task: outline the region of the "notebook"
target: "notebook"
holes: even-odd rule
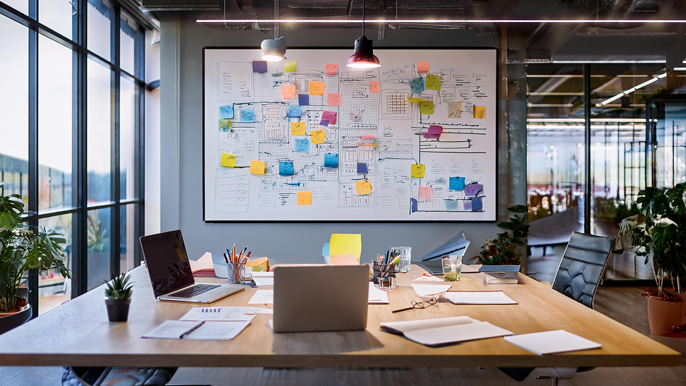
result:
[[[517,302],[513,300],[501,291],[460,291],[458,292],[448,292],[444,294],[444,297],[454,304],[488,305],[496,305],[517,304]]]
[[[166,339],[214,340],[232,340],[251,323],[248,321],[224,322],[185,321],[179,320],[168,320],[155,328],[141,337],[143,338]]]
[[[526,350],[530,351],[538,355],[551,354],[600,348],[601,344],[596,343],[571,333],[561,330],[550,331],[537,333],[524,334],[503,338],[508,342]]]
[[[417,343],[432,347],[437,347],[467,341],[512,335],[514,333],[493,325],[487,322],[482,322],[465,316],[455,317],[397,322],[391,322],[381,323],[382,330],[392,333],[402,335],[406,338]]]
[[[369,285],[368,302],[370,304],[389,304],[389,300],[387,292],[378,288],[372,283],[370,281]]]

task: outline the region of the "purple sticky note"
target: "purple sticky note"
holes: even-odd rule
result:
[[[252,62],[253,68],[253,72],[258,73],[265,73],[268,71],[267,66],[267,62],[265,61],[254,61]]]
[[[426,139],[439,139],[442,133],[443,129],[443,127],[439,125],[431,125],[428,130],[428,133],[424,135]]]
[[[300,107],[301,106],[309,105],[309,94],[298,94],[298,99]]]
[[[417,199],[413,198],[411,198],[411,212],[415,212],[418,211],[418,203]]]
[[[357,164],[357,173],[360,174],[367,174],[368,172],[368,167],[367,163],[363,163],[359,162]]]
[[[329,125],[329,121],[325,120],[321,120],[323,121],[320,121],[320,125],[328,127]]]
[[[336,124],[337,113],[335,112],[327,111],[323,111],[322,113],[321,120],[325,122],[325,120],[329,122],[329,124],[334,125]]]

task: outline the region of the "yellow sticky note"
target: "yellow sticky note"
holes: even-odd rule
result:
[[[416,98],[408,97],[407,100],[408,102],[413,103],[418,103],[424,101],[422,98]]]
[[[356,181],[356,187],[357,195],[364,195],[371,194],[372,190],[372,186],[370,181]]]
[[[425,87],[426,89],[430,89],[438,91],[440,91],[441,86],[440,81],[440,76],[434,75],[428,75],[426,76]]]
[[[291,122],[290,127],[291,125],[291,135],[296,136],[306,135],[306,122]]]
[[[297,205],[311,205],[312,199],[312,192],[308,191],[304,192],[297,192]]]
[[[420,113],[423,114],[434,114],[434,106],[433,101],[421,101],[420,103],[419,101]]]
[[[359,261],[359,257],[361,254],[361,234],[332,234],[330,239],[329,252],[333,262],[333,256],[355,256]]]
[[[219,123],[218,126],[219,130],[226,131],[227,131],[231,128],[232,124],[232,123],[231,119],[219,119]]]
[[[286,61],[285,64],[284,71],[285,73],[294,72],[296,71],[296,66],[297,62],[295,61]]]
[[[425,175],[425,165],[423,164],[412,164],[411,167],[411,178],[423,178]]]
[[[369,84],[370,93],[380,93],[380,81],[370,81]]]
[[[222,153],[220,162],[221,166],[229,168],[234,168],[236,163],[236,154]]]
[[[264,175],[266,172],[266,166],[265,162],[261,161],[251,161],[250,166],[250,170],[251,174],[260,175]]]
[[[428,73],[430,70],[430,62],[425,61],[423,62],[417,62],[417,72],[420,73]]]
[[[486,117],[486,107],[484,106],[473,106],[473,117],[476,119],[485,119]]]
[[[310,81],[309,84],[309,94],[312,95],[324,95],[324,90],[325,86],[324,82],[320,81]]]
[[[317,145],[315,144],[320,144],[325,142],[325,132],[324,128],[319,130],[315,130],[311,131],[310,135],[311,137],[311,143]]]
[[[295,85],[287,84],[285,85],[281,85],[281,90],[282,98],[285,100],[295,98],[296,94],[296,89]]]

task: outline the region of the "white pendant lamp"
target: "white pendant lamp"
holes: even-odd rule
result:
[[[262,59],[266,61],[280,61],[284,59],[287,47],[286,41],[284,37],[279,37],[279,22],[274,22],[274,39],[266,39],[261,42]],[[275,20],[278,21],[279,17],[279,4],[278,0],[275,0]]]
[[[347,67],[357,69],[371,69],[380,67],[379,59],[373,54],[373,41],[368,39],[365,35],[365,0],[363,0],[362,15],[362,35],[354,42],[354,52],[347,61]]]

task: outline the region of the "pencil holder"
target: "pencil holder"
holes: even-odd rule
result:
[[[231,262],[227,263],[228,283],[233,284],[244,284],[245,280],[245,273],[246,263],[234,263]]]
[[[394,264],[380,264],[377,262],[373,262],[373,269],[374,273],[373,278],[373,282],[377,288],[388,290],[395,288],[395,277]]]
[[[387,277],[383,278],[379,278],[378,280],[378,284],[374,285],[378,288],[384,290],[391,290],[395,289],[395,277]]]

